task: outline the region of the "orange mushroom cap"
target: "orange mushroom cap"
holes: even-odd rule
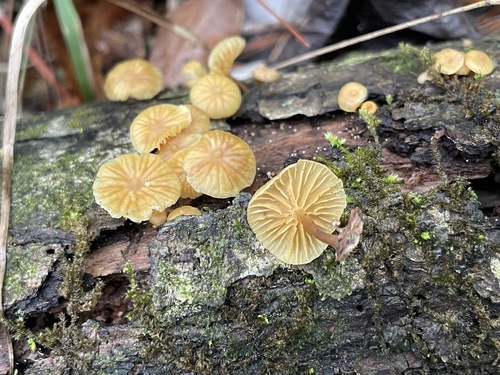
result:
[[[342,182],[332,171],[322,164],[307,160],[300,160],[295,164],[288,166],[256,192],[248,204],[247,217],[250,227],[264,247],[283,262],[291,264],[307,264],[322,254],[329,244],[322,241],[324,236],[334,236],[330,234],[335,228],[335,224],[339,219],[346,206],[346,198]]]
[[[141,100],[151,99],[160,92],[163,86],[163,81],[161,71],[146,60],[142,59],[133,59],[121,62],[114,66],[107,74],[104,86],[105,95],[109,100],[118,101],[124,101],[130,98]]]
[[[187,150],[183,165],[186,174],[188,183],[193,187],[195,191],[208,195],[215,198],[223,198],[234,197],[244,188],[252,184],[256,174],[256,163],[254,154],[249,145],[241,139],[227,132],[218,130],[214,130],[204,134],[200,140],[193,146]]]
[[[218,74],[209,74],[196,81],[190,91],[190,99],[193,104],[208,114],[211,119],[218,119],[230,117],[237,112],[242,102],[242,97],[241,92],[237,85],[228,77]]]
[[[191,123],[191,113],[187,107],[181,105],[179,106],[168,104],[160,104],[148,108],[140,113],[133,121],[130,128],[130,136],[133,147],[140,153],[148,153],[152,151],[167,139],[178,134]]]
[[[147,220],[152,216],[153,210],[162,211],[176,202],[180,195],[180,182],[171,167],[157,155],[149,154],[126,154],[111,160],[102,165],[99,169],[93,187],[94,196],[97,203],[107,211],[115,218],[124,217],[136,222],[141,222]]]
[[[243,51],[246,45],[245,40],[239,36],[233,36],[225,39],[218,43],[211,51],[208,57],[208,67],[211,73],[216,73],[224,75],[228,75],[233,65],[235,60]]]

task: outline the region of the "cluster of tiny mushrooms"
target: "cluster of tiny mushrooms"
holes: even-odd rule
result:
[[[124,217],[136,222],[149,221],[158,226],[180,215],[200,215],[201,211],[191,206],[181,206],[166,214],[179,198],[195,199],[203,194],[218,198],[233,197],[252,184],[256,174],[256,160],[251,148],[244,141],[228,132],[210,129],[210,119],[231,118],[238,110],[242,101],[240,88],[230,74],[234,61],[244,49],[246,40],[236,35],[222,41],[210,52],[206,68],[198,60],[185,63],[182,73],[189,88],[191,105],[160,104],[147,108],[134,119],[130,127],[131,143],[137,152],[120,156],[107,162],[100,167],[93,188],[96,201],[114,217]],[[363,226],[362,214],[359,208],[352,209],[347,227],[339,228],[339,220],[346,206],[346,197],[341,180],[326,166],[310,160],[300,160],[295,164],[288,166],[258,190],[250,200],[247,210],[247,219],[250,227],[264,247],[280,260],[289,264],[306,264],[319,257],[329,244],[336,249],[336,259],[342,261],[358,244]],[[144,59],[133,59],[118,64],[107,74],[104,91],[110,100],[124,101],[130,98],[141,100],[151,99],[162,90],[162,72]],[[447,48],[434,54],[434,71],[444,75],[490,74],[496,68],[494,63],[483,51],[471,50],[466,53]],[[378,104],[368,99],[368,89],[358,82],[347,82],[338,92],[339,109],[353,113],[360,109],[374,115]],[[271,82],[279,78],[279,73],[262,65],[252,73],[260,82]],[[427,70],[417,79],[421,83],[431,78]]]
[[[235,60],[245,47],[244,39],[237,36],[223,40],[210,51],[206,69],[200,62],[188,62],[184,67],[182,73],[190,90],[190,105],[159,104],[148,108],[137,115],[130,125],[130,139],[136,153],[125,154],[106,162],[99,168],[93,187],[95,201],[115,218],[123,217],[138,223],[149,220],[155,227],[180,215],[201,215],[200,210],[186,205],[170,210],[180,198],[195,199],[203,194],[216,198],[235,197],[240,191],[253,183],[256,173],[256,160],[250,146],[241,139],[226,131],[210,130],[210,120],[232,117],[241,106],[242,98],[239,86],[229,74]],[[250,227],[264,247],[280,260],[289,264],[306,264],[318,257],[330,245],[336,249],[336,259],[341,261],[357,246],[363,226],[361,211],[356,208],[351,211],[350,220],[345,228],[338,228],[340,218],[346,206],[346,197],[341,180],[326,166],[311,160],[300,160],[295,164],[288,166],[258,190],[250,200],[247,211],[247,219]],[[108,72],[104,88],[108,99],[118,101],[151,99],[162,90],[162,76],[158,69],[144,59],[134,59],[119,63]],[[255,73],[258,80],[268,82],[279,78],[278,72],[261,66]],[[362,103],[367,96],[366,90]]]

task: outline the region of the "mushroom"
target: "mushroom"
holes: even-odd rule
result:
[[[305,264],[310,262],[321,255],[328,245],[338,248],[339,242],[338,237],[332,234],[346,206],[346,197],[341,180],[326,166],[310,160],[299,160],[296,164],[290,165],[284,169],[255,193],[249,203],[247,211],[247,219],[250,227],[264,247],[283,262],[291,264]]]
[[[167,221],[167,215],[166,210],[160,211],[153,210],[152,214],[149,219],[149,222],[153,224],[154,227],[157,227],[163,224]]]
[[[280,77],[280,73],[275,69],[270,68],[263,64],[261,64],[261,65],[252,71],[252,74],[255,79],[260,82],[270,83],[275,81]]]
[[[182,66],[181,74],[184,78],[186,87],[191,88],[198,79],[208,74],[206,69],[199,61],[195,60],[191,60]]]
[[[193,146],[187,150],[183,165],[188,183],[193,187],[195,191],[208,195],[215,198],[223,198],[234,197],[244,188],[252,184],[256,174],[256,161],[253,152],[248,144],[241,139],[227,132],[218,130],[214,130],[204,134],[200,140]]]
[[[218,43],[211,51],[208,57],[208,62],[207,64],[210,72],[228,76],[235,60],[241,53],[244,49],[246,44],[245,40],[239,36],[233,36],[225,39]]]
[[[162,211],[176,202],[180,195],[181,186],[177,176],[169,164],[156,155],[152,154],[125,154],[107,162],[99,168],[96,179],[93,185],[93,191],[96,202],[115,218],[124,217],[138,223],[149,219],[153,215],[153,210]]]
[[[161,91],[163,84],[162,74],[160,70],[146,60],[142,59],[134,59],[121,62],[114,66],[108,73],[105,80],[104,89],[105,94],[108,99],[114,101],[124,101],[130,98],[141,100],[151,99]]]
[[[377,104],[373,101],[369,100],[371,101],[366,101],[362,103],[360,109],[363,110],[367,111],[370,114],[375,114],[378,108]]]
[[[160,104],[148,108],[141,112],[133,121],[130,127],[130,136],[133,147],[140,153],[148,153],[159,147],[166,139],[174,136],[179,133],[191,123],[191,111],[185,106],[179,106],[168,104]]]
[[[464,63],[464,55],[459,51],[450,48],[446,48],[441,50],[433,55],[434,63],[434,69],[442,74],[449,75],[455,74],[462,66]]]
[[[176,174],[180,182],[181,186],[180,197],[185,198],[194,199],[202,195],[202,193],[196,191],[189,183],[186,178],[186,172],[184,168],[184,161],[190,149],[185,149],[174,154],[169,160],[169,164],[172,168]]]
[[[473,72],[478,75],[483,76],[487,75],[493,72],[495,65],[492,59],[488,55],[481,51],[475,50],[470,50],[465,55],[465,65]]]
[[[188,104],[184,106],[186,106],[189,110],[191,112],[191,116],[192,120],[190,125],[182,130],[181,134],[204,134],[210,130],[210,119],[208,115],[204,111],[192,104]]]
[[[228,77],[218,74],[211,73],[197,80],[190,91],[190,99],[193,104],[208,114],[211,119],[218,119],[230,117],[236,113],[240,106],[242,101],[242,96],[239,87]]]
[[[190,147],[196,143],[202,138],[202,134],[185,134],[181,133],[174,137],[168,139],[162,144],[158,148],[156,154],[160,156],[165,160],[168,161],[178,152]]]
[[[197,208],[192,206],[181,206],[171,211],[167,218],[167,221],[170,221],[181,215],[188,216],[197,216],[201,215],[201,211]]]
[[[340,90],[338,96],[338,104],[340,108],[346,112],[354,113],[359,107],[368,97],[368,92],[366,88],[362,85],[356,82],[347,82]]]

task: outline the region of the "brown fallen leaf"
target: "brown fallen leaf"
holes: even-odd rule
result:
[[[168,15],[168,19],[172,22],[183,26],[192,32],[210,48],[223,39],[230,36],[239,35],[244,13],[242,0],[187,0],[177,9]],[[170,31],[159,28],[152,46],[150,61],[162,71],[165,87],[175,87],[183,84],[183,78],[181,74],[182,67],[188,60],[197,60],[206,65],[207,53],[201,49]]]

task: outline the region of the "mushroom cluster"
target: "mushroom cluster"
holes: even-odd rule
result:
[[[206,112],[211,119],[220,119],[229,117],[235,114],[241,105],[242,99],[241,91],[236,83],[230,76],[230,72],[235,60],[241,53],[245,47],[246,43],[244,39],[238,36],[234,36],[225,39],[218,43],[210,52],[207,63],[208,71],[198,62],[190,61],[183,68],[182,73],[186,80],[186,84],[190,89],[190,99],[193,104]]]
[[[467,52],[460,51],[450,48],[445,48],[433,54],[433,64],[432,69],[438,73],[447,76],[475,75],[481,77],[491,74],[495,68],[495,62],[485,53],[478,50],[471,50]],[[419,83],[423,83],[428,80],[432,80],[428,70],[419,75],[418,80]]]
[[[340,218],[346,206],[346,197],[341,180],[329,169],[325,165],[309,160],[300,160],[295,164],[288,166],[256,192],[249,203],[247,211],[247,219],[250,227],[264,247],[280,260],[286,263],[295,265],[309,263],[321,255],[326,248],[330,245],[336,249],[336,260],[341,261],[355,248],[359,240],[363,225],[362,215],[359,209],[352,209],[349,224],[343,229],[338,228]],[[339,235],[331,234],[335,230],[339,231]]]
[[[111,160],[101,166],[93,186],[96,202],[109,212],[112,217],[125,217],[135,222],[150,221],[156,226],[164,223],[167,219],[166,209],[175,204],[180,197],[193,199],[203,194],[218,198],[226,198],[235,196],[243,189],[252,184],[256,173],[256,164],[255,157],[249,145],[241,139],[228,132],[217,130],[210,131],[210,119],[205,112],[193,105],[181,105],[161,104],[150,107],[139,113],[130,126],[130,134],[132,145],[139,154],[127,154]]]
[[[341,87],[338,94],[338,104],[341,109],[346,112],[350,113],[354,113],[360,108],[367,111],[372,114],[376,113],[377,107],[376,102],[370,101],[365,101],[368,97],[368,91],[365,86],[359,83],[355,82],[348,82]]]

